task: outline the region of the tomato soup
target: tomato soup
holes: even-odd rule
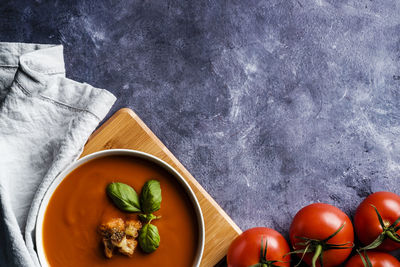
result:
[[[111,266],[115,267],[138,266],[188,267],[193,265],[198,243],[198,224],[192,203],[184,189],[172,175],[162,168],[151,162],[131,156],[105,156],[90,161],[82,165],[69,174],[59,185],[52,195],[45,213],[43,225],[43,241],[45,254],[50,266],[58,267],[69,266],[77,267],[82,266]],[[109,260],[104,255],[104,249],[98,229],[99,225],[108,220],[118,217],[124,219],[137,218],[137,214],[120,211],[112,202],[106,194],[106,188],[109,183],[120,182],[130,185],[140,194],[142,186],[150,179],[155,179],[160,182],[162,193],[161,209],[154,213],[162,218],[151,222],[158,227],[161,240],[158,249],[154,252],[146,255],[138,246],[131,258],[117,253]]]

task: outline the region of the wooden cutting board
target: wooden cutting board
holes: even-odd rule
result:
[[[81,156],[87,155],[97,151],[115,148],[122,148],[142,151],[153,155],[167,162],[179,172],[187,181],[196,195],[201,207],[203,213],[205,224],[205,245],[203,257],[201,263],[201,267],[210,267],[215,265],[224,257],[231,242],[237,235],[241,233],[240,229],[185,168],[166,147],[131,109],[123,108],[115,113],[114,115],[92,134],[87,143]]]

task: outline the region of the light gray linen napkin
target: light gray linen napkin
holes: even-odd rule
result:
[[[106,90],[95,88],[87,84],[76,82],[65,77],[65,73],[62,46],[14,43],[0,43],[0,266],[39,266],[34,244],[35,238],[34,233],[36,217],[41,200],[46,190],[55,177],[68,165],[78,158],[86,141],[98,124],[105,116],[115,101],[115,97]]]

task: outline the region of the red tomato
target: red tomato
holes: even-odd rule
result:
[[[284,237],[276,231],[272,229],[264,227],[256,227],[248,230],[244,232],[235,239],[230,246],[228,251],[227,258],[228,267],[247,267],[255,264],[260,263],[260,253],[262,241],[264,246],[267,240],[267,248],[266,261],[274,261],[278,260],[284,262],[275,262],[274,265],[279,266],[283,266],[290,267],[290,255],[283,256],[290,252],[289,246]]]
[[[400,263],[396,258],[389,254],[381,252],[367,252],[369,258],[373,267],[400,267]],[[350,259],[345,266],[348,267],[364,267],[364,265],[359,255],[357,254],[350,258]]]
[[[356,211],[354,219],[354,224],[358,238],[364,246],[368,245],[374,241],[383,231],[374,208],[370,204],[375,206],[380,214],[385,225],[389,226],[400,217],[400,196],[394,193],[388,192],[378,192],[368,196],[359,206]],[[398,243],[386,238],[378,248],[379,250],[386,251],[392,251],[400,248],[400,243]],[[396,232],[400,234],[400,230]]]
[[[306,242],[298,237],[300,237],[317,240],[324,240],[336,232],[343,226],[343,228],[334,236],[327,241],[326,244],[337,244],[335,245],[344,244],[345,249],[330,249],[322,251],[323,257],[323,267],[337,266],[344,262],[351,252],[354,239],[353,226],[348,216],[339,209],[329,204],[315,203],[301,209],[295,216],[290,227],[290,239],[294,250],[304,249],[307,246],[299,244]],[[303,260],[309,265],[311,266],[312,258],[314,256],[314,252],[308,252],[305,255]],[[320,266],[319,259],[318,260],[316,266]],[[301,253],[297,254],[301,257]]]

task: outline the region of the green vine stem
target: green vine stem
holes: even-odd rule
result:
[[[358,254],[362,262],[364,267],[373,267],[371,262],[368,256],[366,251],[364,249],[364,255],[361,254],[360,250],[356,250],[356,251]]]
[[[323,249],[322,244],[321,246],[320,244],[315,247],[315,251],[312,259],[312,267],[316,267],[316,263],[318,259],[322,255]]]
[[[249,266],[250,267],[278,267],[278,266],[274,264],[278,262],[282,263],[284,261],[274,260],[270,260],[272,261],[267,260],[267,247],[268,243],[267,242],[267,238],[265,241],[265,247],[264,245],[264,241],[262,236],[261,240],[260,253],[260,258],[259,263]]]
[[[389,231],[386,232],[387,237],[393,241],[398,242],[396,243],[400,243],[400,238],[396,237],[399,235],[397,233],[396,236],[393,232]]]
[[[306,253],[314,253],[312,259],[312,267],[316,267],[317,260],[319,259],[322,267],[323,263],[323,253],[328,250],[335,249],[350,249],[354,247],[354,242],[347,242],[343,244],[331,244],[327,242],[338,234],[342,230],[346,223],[343,223],[335,232],[328,237],[322,240],[312,239],[304,237],[295,237],[303,241],[296,243],[294,247],[304,247],[293,251],[287,254],[302,254],[300,261],[295,265],[295,267],[299,266],[303,259]]]
[[[400,221],[400,217],[394,222],[393,223],[389,225],[384,222],[378,210],[374,205],[370,204],[373,207],[378,218],[378,220],[382,228],[382,233],[372,242],[366,246],[359,249],[361,251],[371,250],[376,248],[380,246],[387,238],[395,242],[400,243],[400,236],[397,232],[400,228],[398,225]]]

